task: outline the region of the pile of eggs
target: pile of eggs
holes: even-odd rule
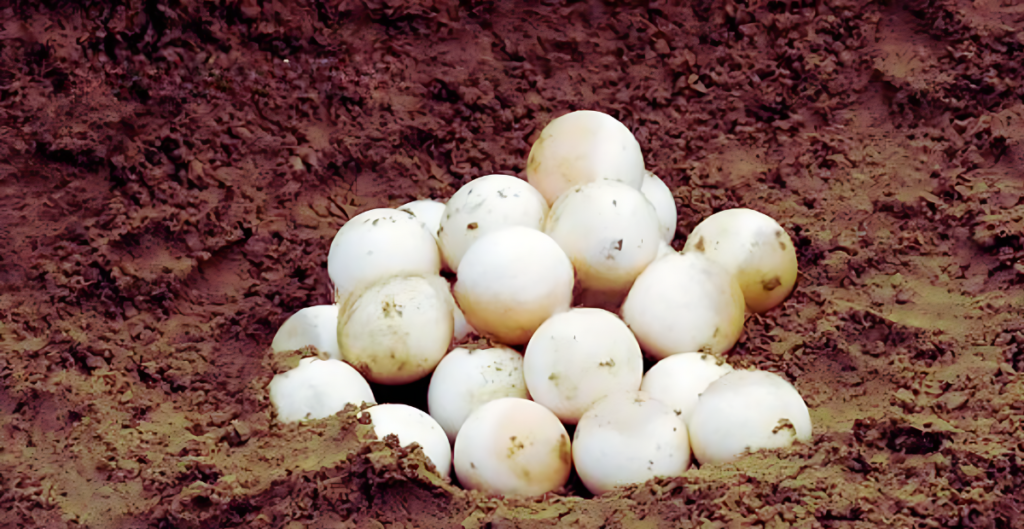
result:
[[[734,369],[718,358],[739,340],[747,311],[762,313],[782,303],[796,285],[797,259],[791,239],[773,218],[749,209],[726,209],[701,221],[678,253],[671,248],[678,217],[672,192],[659,178],[646,170],[638,141],[623,123],[604,113],[577,110],[549,122],[530,150],[526,180],[502,174],[486,175],[466,183],[445,203],[422,199],[394,209],[374,209],[355,216],[339,230],[331,245],[327,267],[334,289],[334,304],[303,309],[284,322],[271,347],[278,352],[313,346],[319,354],[274,377],[268,391],[280,422],[315,420],[365,402],[377,437],[395,434],[403,445],[418,443],[439,474],[448,478],[452,467],[461,486],[497,494],[537,495],[565,486],[574,467],[582,483],[595,495],[653,478],[679,476],[692,465],[730,462],[754,450],[783,447],[811,438],[811,421],[804,401],[789,381],[766,371]],[[426,412],[404,404],[377,404],[368,382],[387,385],[407,384],[430,376]],[[656,363],[645,374],[644,355]]]

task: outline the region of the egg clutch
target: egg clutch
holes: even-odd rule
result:
[[[670,246],[676,232],[677,210],[672,191],[646,168],[640,146],[628,128],[610,115],[594,111],[575,111],[550,121],[530,149],[525,179],[496,173],[469,181],[445,202],[426,200],[363,212],[342,225],[332,243],[327,264],[335,303],[304,308],[285,321],[272,342],[273,351],[317,350],[292,370],[276,375],[267,388],[279,422],[314,421],[364,403],[378,439],[394,433],[402,445],[419,444],[439,475],[449,477],[453,468],[461,486],[496,494],[538,495],[564,486],[573,468],[594,495],[654,478],[680,476],[695,461],[702,465],[729,462],[755,450],[785,447],[811,438],[811,419],[803,399],[788,381],[768,371],[734,369],[719,358],[739,340],[747,312],[762,313],[780,305],[793,290],[797,277],[797,257],[791,238],[775,220],[750,208],[719,211],[698,224],[679,253]],[[389,386],[406,384],[430,377],[427,399],[429,414],[408,405],[377,403],[368,381]],[[645,375],[643,356],[655,362]],[[571,440],[565,425],[576,425]]]

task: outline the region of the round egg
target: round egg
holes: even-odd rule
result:
[[[754,210],[743,208],[735,208],[721,211],[709,216],[696,226],[689,236],[683,249],[684,253],[701,253],[717,263],[735,276],[743,293],[746,305],[754,312],[762,313],[782,303],[794,289],[798,274],[798,263],[794,245],[789,235],[773,218]]]
[[[484,349],[455,348],[444,357],[433,372],[428,389],[427,398],[429,412],[443,428],[450,441],[454,442],[458,432],[468,416],[477,408],[490,401],[506,397],[530,398],[523,375],[523,356],[518,352],[503,345]]]
[[[604,494],[618,487],[643,483],[655,477],[671,478],[681,475],[690,465],[690,448],[686,426],[671,408],[641,392],[633,391],[613,393],[594,404],[580,419],[573,437],[573,459],[577,473],[587,489],[596,495]]]
[[[532,398],[552,411],[563,423],[574,424],[593,403],[615,391],[635,391],[639,389],[643,374],[643,355],[636,339],[622,320],[606,310],[595,308],[576,308],[553,316],[539,327],[526,347],[523,363],[525,381]]]
[[[491,401],[477,408],[465,421],[456,439],[454,451],[454,467],[460,483],[467,489],[478,490],[491,494],[534,496],[549,492],[565,485],[568,480],[572,465],[572,450],[570,438],[563,425],[551,411],[536,402],[510,397]]]

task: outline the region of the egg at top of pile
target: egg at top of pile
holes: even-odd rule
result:
[[[619,181],[639,191],[642,184],[645,167],[640,145],[630,130],[617,119],[605,113],[591,110],[580,110],[563,115],[549,122],[531,147],[527,163],[527,177],[529,182],[540,191],[549,204],[574,186],[601,180]]]

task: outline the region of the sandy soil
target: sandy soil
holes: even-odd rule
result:
[[[549,2],[352,0],[131,0],[124,2],[26,2],[0,10],[0,522],[2,527],[735,527],[1021,527],[1024,523],[1024,162],[1024,8],[1017,1],[697,0],[690,2]],[[303,306],[330,302],[325,262],[331,236],[357,212],[423,197],[445,197],[470,178],[500,171],[522,175],[530,143],[553,116],[582,107],[610,112],[635,131],[651,169],[667,180],[681,205],[676,247],[702,218],[719,209],[745,205],[777,217],[795,237],[802,271],[797,291],[783,306],[750,320],[729,362],[772,370],[792,379],[813,410],[814,442],[591,499],[576,484],[542,498],[492,498],[462,491],[425,470],[423,456],[384,443],[361,441],[369,430],[350,413],[302,427],[273,423],[265,386],[287,360],[267,353],[277,325]],[[415,403],[421,387],[378,397]]]

